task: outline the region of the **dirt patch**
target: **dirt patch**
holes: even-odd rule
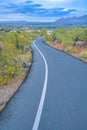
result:
[[[80,46],[79,44],[75,45],[72,45],[66,48],[65,49],[63,43],[51,42],[47,42],[47,44],[57,49],[67,52],[76,57],[86,62],[87,62],[87,59],[85,59],[81,58],[81,54],[83,51],[87,51],[87,44],[83,45],[83,42],[82,44],[80,40]]]

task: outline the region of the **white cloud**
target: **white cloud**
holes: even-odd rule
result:
[[[2,0],[4,1],[0,1],[0,22],[3,18],[3,20],[22,20],[39,21],[49,21],[47,20],[51,21],[57,19],[59,17],[76,16],[87,14],[87,0],[81,0],[83,1],[79,0]],[[41,6],[39,5],[37,4],[41,4]]]
[[[66,8],[64,9],[62,10],[64,11],[68,11],[68,9]]]

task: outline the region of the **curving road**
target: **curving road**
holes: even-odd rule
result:
[[[33,55],[34,55],[32,67],[30,73],[27,78],[23,85],[22,85],[18,91],[14,96],[9,102],[5,108],[0,114],[0,130],[87,130],[87,64],[73,57],[62,52],[52,48],[44,44],[43,43],[43,38],[39,38],[35,40],[31,42],[31,43],[33,50]]]

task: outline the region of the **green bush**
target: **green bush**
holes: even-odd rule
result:
[[[80,55],[81,58],[85,60],[87,60],[87,51],[83,51]]]
[[[70,46],[71,45],[79,40],[87,41],[87,28],[80,28],[76,27],[66,28],[61,27],[63,28],[60,28],[53,30],[52,34],[49,36],[45,34],[44,37],[45,35],[45,41],[56,42],[63,43],[64,45],[64,47]]]
[[[1,44],[2,42],[2,46],[0,43],[0,86],[3,85],[8,84],[11,80],[13,78],[16,76],[19,76],[24,75],[25,71],[26,70],[22,67],[23,59],[27,61],[27,62],[31,62],[32,61],[32,57],[30,51],[31,49],[30,44],[30,40],[31,40],[39,35],[39,32],[38,31],[26,32],[20,32],[20,34],[18,30],[14,32],[11,32],[7,33],[9,32],[0,33],[0,34],[2,37],[0,39]]]

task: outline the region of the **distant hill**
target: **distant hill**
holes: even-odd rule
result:
[[[79,24],[86,24],[87,26],[87,15],[83,15],[85,16],[75,17],[73,17],[61,18],[55,21],[56,23],[61,24],[68,24],[66,25],[70,24],[74,25]]]

